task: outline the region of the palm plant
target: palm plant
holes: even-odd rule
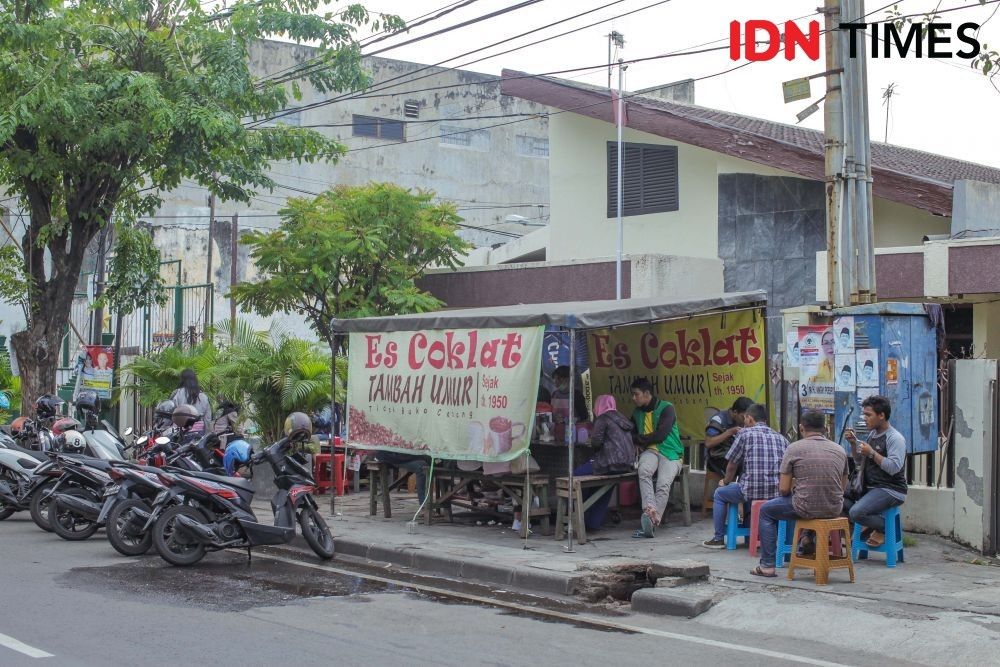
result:
[[[221,380],[214,371],[221,361],[224,353],[211,342],[207,341],[193,348],[169,347],[148,357],[137,357],[124,368],[127,381],[123,383],[120,391],[130,396],[137,395],[141,405],[150,407],[167,398],[177,389],[181,372],[186,368],[192,369],[198,377],[203,390],[209,396],[215,396],[220,388]]]

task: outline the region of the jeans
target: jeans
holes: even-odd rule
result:
[[[585,527],[589,530],[595,530],[601,527],[605,520],[607,513],[612,493],[609,491],[596,500],[584,513]],[[595,474],[592,461],[589,461],[574,470],[574,475],[578,476],[591,475]],[[593,494],[596,490],[587,490],[582,493],[585,500]]]
[[[779,496],[768,501],[760,507],[759,522],[758,527],[761,551],[760,566],[769,569],[775,567],[777,540],[777,525],[780,520],[795,520],[799,518],[794,511],[791,496]]]
[[[844,500],[844,509],[852,523],[859,523],[864,526],[885,533],[885,521],[881,514],[885,510],[902,504],[902,501],[891,496],[885,489],[875,488],[868,490],[858,501]]]
[[[376,457],[379,461],[393,465],[401,469],[414,473],[416,480],[416,487],[419,503],[423,504],[425,497],[427,481],[427,472],[429,465],[429,460],[427,457],[404,454],[393,452],[380,452]]]
[[[738,503],[746,503],[740,483],[734,482],[726,486],[717,488],[714,493],[713,500],[714,540],[722,540],[725,533],[725,527],[728,505]]]
[[[638,469],[638,481],[643,509],[654,507],[661,523],[664,519],[669,499],[669,493],[674,479],[681,469],[681,462],[668,459],[657,451],[646,450],[640,455]],[[653,479],[654,474],[657,479],[654,492]]]

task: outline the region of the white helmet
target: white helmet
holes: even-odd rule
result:
[[[87,443],[84,437],[80,432],[73,430],[67,430],[61,435],[62,443],[62,450],[65,452],[77,453],[82,452],[86,449]]]

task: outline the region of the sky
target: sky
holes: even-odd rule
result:
[[[823,0],[667,0],[649,8],[657,0],[622,0],[596,12],[464,58],[454,59],[458,55],[606,4],[614,0],[543,0],[534,5],[436,37],[388,51],[383,57],[468,69],[494,75],[504,68],[543,73],[607,63],[607,34],[615,29],[626,37],[622,57],[629,60],[706,46],[728,46],[729,23],[733,20],[767,19],[779,24],[814,13]],[[871,139],[884,141],[888,119],[888,142],[1000,168],[1000,75],[991,80],[961,59],[919,59],[911,56],[906,59],[868,59]],[[782,57],[752,65],[696,83],[696,104],[791,124],[810,101],[783,103],[781,82],[822,72],[825,63],[801,56],[789,62]],[[635,63],[627,68],[625,89],[635,90],[679,80],[715,74],[742,63],[730,60],[728,48],[716,52]],[[956,24],[968,21],[983,23],[978,39],[996,50],[1000,42],[1000,2],[979,7],[977,0],[898,0],[897,7],[902,14],[921,14],[933,9],[965,8],[941,16]],[[379,43],[377,49],[516,4],[518,0],[479,0],[440,19]],[[373,0],[365,5],[370,11],[397,14],[407,21],[448,5],[450,0]],[[470,64],[481,57],[599,21],[598,25],[534,46]],[[607,85],[607,68],[563,76],[592,84]],[[882,8],[890,0],[868,0],[865,8],[873,18],[887,18]],[[823,115],[820,111],[802,122],[803,126],[822,130]],[[823,78],[812,81],[812,102],[824,95]],[[888,109],[883,102],[883,91],[892,84],[895,91]],[[951,49],[958,50],[965,46],[957,42]],[[613,18],[634,10],[640,10],[628,16]],[[804,28],[809,18],[798,22]]]

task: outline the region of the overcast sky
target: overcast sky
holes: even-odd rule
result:
[[[505,67],[537,74],[607,62],[607,34],[614,28],[625,35],[624,59],[640,58],[699,46],[717,40],[712,46],[727,45],[730,20],[768,19],[779,23],[811,13],[823,0],[672,0],[623,18],[612,17],[653,4],[657,0],[623,0],[610,7],[466,58],[449,61],[444,65],[495,74]],[[887,114],[881,98],[885,87],[895,83],[896,95],[892,97],[888,133],[890,142],[1000,168],[1000,92],[965,60],[922,60],[912,56],[906,59],[869,59],[869,101],[872,140],[883,141]],[[783,104],[781,82],[821,72],[824,64],[801,56],[790,63],[782,58],[752,65],[696,84],[697,104],[788,123],[796,123],[795,114],[810,104],[806,101]],[[441,36],[389,51],[383,56],[432,64],[605,4],[612,0],[544,0],[538,4]],[[717,73],[739,64],[730,60],[728,50],[633,64],[627,70],[626,89],[635,90],[672,81]],[[370,0],[369,10],[397,14],[409,20],[447,5],[449,0]],[[513,0],[482,0],[411,32],[415,36],[517,3]],[[467,65],[468,61],[601,20],[601,24],[539,45]],[[991,3],[942,15],[951,22],[985,22],[1000,5]],[[984,25],[978,38],[993,48],[1000,46],[1000,15]],[[925,12],[938,5],[937,0],[900,0],[897,4],[903,14]],[[606,86],[607,70],[566,76],[582,81]],[[977,0],[940,0],[941,10],[975,4]],[[822,112],[804,121],[805,126],[822,129]],[[823,79],[815,79],[812,88],[814,101],[823,95]],[[868,0],[865,10],[872,13],[890,0]],[[378,43],[379,48],[404,40],[399,37]],[[870,17],[886,18],[884,10]],[[992,80],[1000,88],[1000,75]],[[952,51],[965,47],[957,42]]]

